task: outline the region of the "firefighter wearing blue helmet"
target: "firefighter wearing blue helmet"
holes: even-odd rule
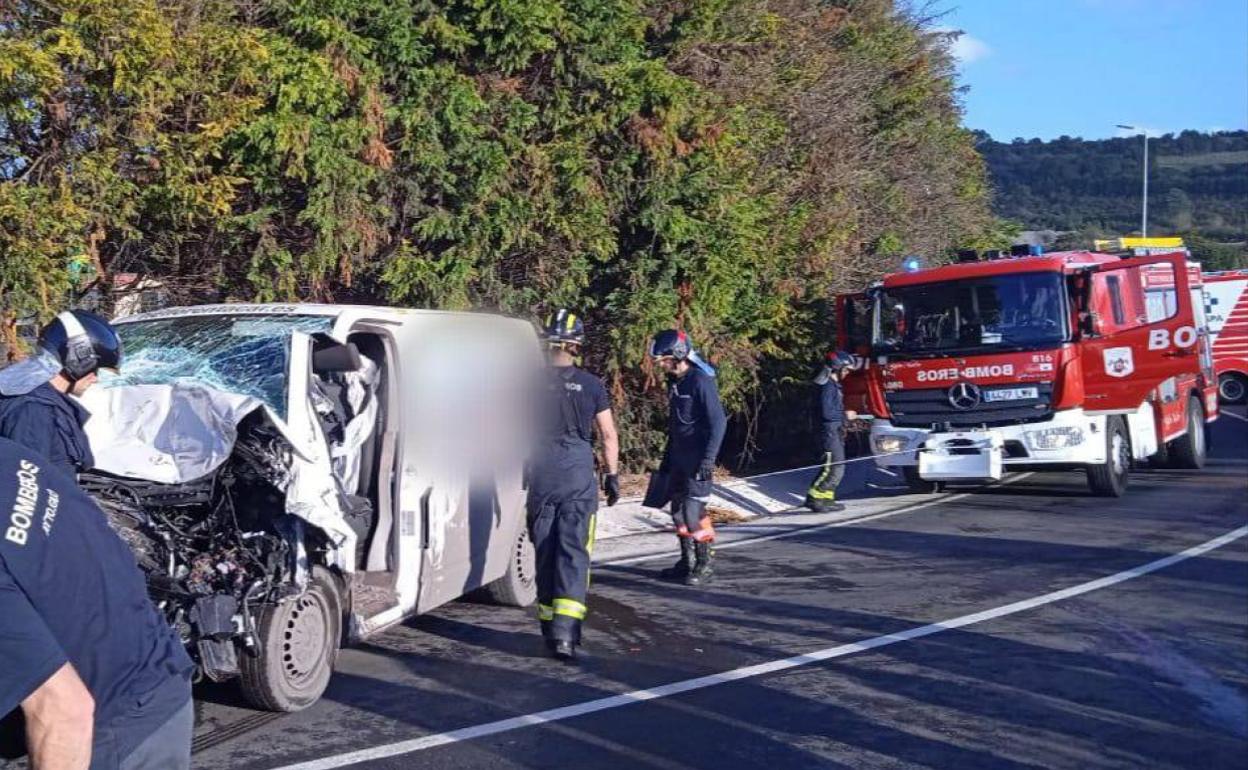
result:
[[[83,426],[90,415],[72,396],[80,396],[96,382],[99,369],[118,369],[122,356],[122,343],[113,327],[101,316],[87,311],[73,310],[61,313],[40,332],[35,355],[0,371],[0,435],[39,453],[70,478],[95,464]]]
[[[603,443],[606,469],[603,485],[609,507],[618,501],[620,491],[618,477],[618,437],[607,392],[600,379],[575,365],[585,338],[584,323],[576,313],[562,308],[547,318],[542,330],[551,365],[543,401],[544,428],[530,470],[526,507],[528,524],[535,551],[538,612],[543,637],[552,656],[566,660],[574,659],[587,609],[587,597],[598,496],[592,433],[595,427]]]
[[[857,414],[845,411],[842,383],[844,377],[857,363],[852,355],[842,350],[828,353],[814,381],[820,387],[817,416],[819,421],[822,467],[812,482],[805,499],[805,507],[818,512],[842,511],[845,507],[836,501],[836,491],[844,475],[845,450],[844,443],[844,424],[847,419],[853,419]]]
[[[650,356],[669,378],[669,406],[668,441],[659,471],[652,480],[645,505],[658,508],[669,502],[680,545],[680,558],[673,566],[661,571],[660,578],[692,585],[706,584],[712,578],[715,532],[708,510],[715,464],[726,429],[726,416],[720,400],[713,368],[699,357],[684,331],[669,329],[655,335],[650,346]]]

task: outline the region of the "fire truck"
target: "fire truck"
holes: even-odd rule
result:
[[[1219,379],[1219,392],[1223,403],[1238,404],[1248,400],[1248,269],[1208,273],[1203,276],[1207,317],[1214,361]]]
[[[1204,311],[1200,268],[1181,251],[1132,257],[1089,251],[1044,253],[1025,245],[1006,252],[959,252],[958,263],[922,269],[908,261],[908,270],[887,276],[864,293],[837,297],[839,345],[862,356],[865,364],[845,382],[847,408],[872,415],[871,444],[880,466],[901,473],[915,489],[932,489],[948,481],[996,481],[1007,471],[1084,469],[1093,494],[1117,497],[1124,493],[1132,465],[1148,462],[1186,468],[1202,468],[1206,454],[1205,425],[1218,417],[1217,387]]]

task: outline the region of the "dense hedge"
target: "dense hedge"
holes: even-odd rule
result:
[[[723,392],[734,412],[754,414],[830,343],[830,292],[864,283],[913,251],[937,257],[956,245],[993,238],[982,163],[961,123],[945,38],[885,0],[12,0],[0,7],[0,307],[10,336],[17,316],[47,313],[118,271],[158,277],[182,301],[299,299],[492,309],[526,316],[557,304],[584,308],[590,323],[589,363],[608,377],[626,428],[627,457],[634,467],[654,452],[662,393],[642,363],[645,337],[656,328],[681,324],[720,366]]]

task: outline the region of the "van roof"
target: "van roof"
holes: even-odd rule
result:
[[[196,316],[219,315],[291,315],[337,317],[346,313],[375,315],[399,321],[416,316],[426,316],[443,315],[482,316],[487,314],[367,305],[305,303],[225,303],[172,307],[116,319],[113,323],[120,324],[157,319]]]

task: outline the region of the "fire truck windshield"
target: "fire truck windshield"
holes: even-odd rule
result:
[[[1035,349],[1060,344],[1069,338],[1068,317],[1062,274],[1054,272],[1038,272],[976,277],[962,280],[888,288],[878,291],[875,304],[877,320],[873,346],[876,352],[926,354],[977,352],[986,349]]]

